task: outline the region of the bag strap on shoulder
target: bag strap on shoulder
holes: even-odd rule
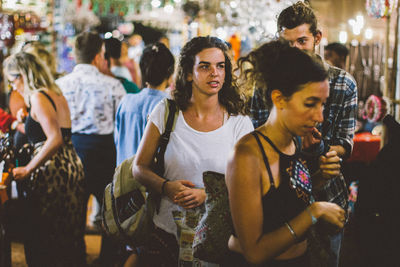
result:
[[[164,133],[161,135],[158,148],[155,156],[157,164],[163,169],[164,161],[164,155],[168,144],[175,120],[177,111],[177,106],[175,101],[170,99],[167,99],[167,109],[168,115],[166,120],[166,124]],[[161,175],[163,174],[158,174]]]

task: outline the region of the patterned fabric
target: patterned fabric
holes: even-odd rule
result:
[[[230,212],[228,193],[225,183],[225,175],[218,173],[209,171],[203,173],[203,178],[207,197],[205,201],[205,212],[196,228],[196,232],[193,244],[194,256],[202,260],[210,262],[219,262],[229,255],[228,242],[230,236],[233,232],[233,224]]]
[[[330,88],[330,94],[324,112],[324,122],[317,128],[323,134],[323,144],[334,145],[342,145],[346,150],[345,158],[351,154],[356,121],[357,107],[357,87],[354,79],[350,74],[345,71],[324,63],[325,66],[328,70],[328,76]],[[316,199],[334,202],[347,209],[347,189],[342,175],[330,180],[316,195]],[[263,90],[256,90],[251,100],[251,105],[250,109],[252,121],[255,129],[265,123],[268,118],[269,114],[268,108],[263,94]],[[312,171],[315,162],[309,166]],[[325,147],[320,147],[320,151],[325,151]]]
[[[312,188],[311,177],[309,172],[305,161],[299,158],[290,162],[290,167],[286,169],[287,172],[290,178],[290,186],[296,191],[298,198],[302,199],[303,201],[307,203],[311,202],[311,194]]]
[[[106,135],[113,133],[114,123],[114,115],[121,99],[126,93],[124,88],[118,80],[105,75],[99,72],[95,66],[88,64],[79,64],[73,68],[73,72],[61,78],[56,80],[57,85],[60,87],[68,103],[71,112],[72,128],[72,133],[91,134]]]
[[[325,142],[330,145],[342,145],[346,150],[346,157],[351,155],[357,115],[357,87],[354,79],[350,74],[343,70],[329,65],[326,62],[325,65],[328,69],[330,91],[330,95],[327,101],[326,107],[324,111],[324,121],[320,127],[318,128],[321,132]]]
[[[84,187],[83,182],[84,175],[81,161],[77,155],[70,139],[65,139],[64,144],[56,153],[32,174],[30,181],[31,192],[28,193],[29,212],[31,232],[27,240],[26,246],[28,250],[28,260],[32,266],[82,266],[85,261],[84,229],[85,221]],[[44,141],[35,145],[34,154],[36,155],[43,148]]]

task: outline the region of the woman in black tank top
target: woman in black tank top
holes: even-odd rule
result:
[[[85,214],[83,179],[83,166],[72,145],[68,106],[59,89],[48,71],[35,56],[24,52],[20,52],[7,58],[4,64],[4,71],[12,87],[24,96],[25,102],[29,103],[30,109],[25,125],[25,131],[29,141],[34,147],[34,155],[26,166],[18,166],[13,169],[13,177],[17,180],[26,180],[29,185],[29,191],[27,195],[27,207],[26,211],[27,222],[24,240],[26,259],[29,266],[86,266],[86,260],[84,238]],[[60,126],[60,122],[69,127],[64,128]]]
[[[229,161],[226,176],[231,210],[236,236],[231,236],[229,243],[230,249],[243,255],[247,263],[242,265],[259,264],[266,266],[308,266],[306,233],[313,224],[320,220],[324,220],[340,228],[343,228],[344,212],[338,205],[326,202],[315,202],[312,196],[312,182],[306,163],[301,156],[301,139],[296,137],[311,135],[316,123],[322,122],[323,117],[322,113],[324,104],[329,94],[327,74],[321,62],[302,51],[282,41],[272,41],[253,51],[247,56],[239,60],[242,86],[250,88],[255,86],[267,89],[262,92],[270,106],[270,114],[267,122],[252,133],[245,136],[235,146],[234,153]]]

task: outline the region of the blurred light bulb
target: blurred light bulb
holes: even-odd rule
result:
[[[151,3],[152,7],[157,8],[161,6],[161,1],[159,0],[152,0]]]
[[[340,43],[345,44],[347,42],[348,36],[347,32],[345,31],[340,31],[339,35],[339,39]]]
[[[171,4],[167,4],[166,6],[165,4],[164,11],[167,13],[172,13],[174,9],[174,8]]]
[[[362,15],[358,15],[356,18],[357,25],[358,25],[360,29],[363,28],[364,24],[364,17]]]
[[[231,8],[235,9],[235,7],[236,9],[238,5],[235,1],[231,1],[230,4]]]
[[[367,28],[365,31],[365,38],[369,40],[371,40],[373,37],[373,30],[371,28]]]
[[[361,31],[361,28],[357,27],[359,26],[354,26],[356,27],[353,27],[353,34],[356,35],[360,35]]]

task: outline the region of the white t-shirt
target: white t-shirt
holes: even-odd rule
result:
[[[165,152],[165,170],[164,177],[173,180],[188,180],[193,182],[196,187],[203,188],[202,174],[206,171],[213,171],[221,173],[225,173],[228,156],[234,145],[242,136],[250,132],[254,129],[249,117],[240,115],[236,116],[230,116],[222,126],[214,131],[206,132],[200,132],[190,127],[186,122],[181,111],[179,111],[175,126],[171,134],[170,139]],[[172,210],[180,210],[179,206],[174,204],[170,199],[164,196],[161,201],[160,211],[154,215],[153,220],[156,226],[170,233],[177,235],[177,228],[172,215]],[[161,101],[154,109],[149,118],[150,121],[155,124],[161,135],[164,131],[165,125],[165,101]]]

